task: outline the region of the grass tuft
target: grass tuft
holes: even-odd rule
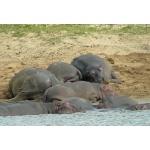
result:
[[[75,24],[52,24],[54,25],[50,24],[1,24],[0,27],[0,32],[8,33],[12,33],[13,36],[19,37],[24,36],[28,33],[36,33],[37,35],[41,35],[39,34],[43,33],[58,34],[62,32],[63,30],[69,36],[84,35],[88,35],[93,33],[104,34],[120,34],[118,35],[127,34],[137,35],[146,34],[150,34],[150,25],[133,25],[114,25],[116,24],[107,25],[101,24],[103,25],[93,25]]]

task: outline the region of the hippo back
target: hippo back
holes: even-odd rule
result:
[[[120,96],[118,97],[113,97],[115,98],[109,97],[107,97],[104,101],[103,107],[104,106],[106,109],[107,107],[107,106],[111,108],[121,108],[130,109],[131,110],[135,108],[135,107],[138,103],[132,99],[128,98],[124,96]]]
[[[50,72],[46,70],[37,68],[33,68],[34,71],[30,71],[33,73],[26,73],[18,75],[17,76],[12,85],[12,93],[15,101],[15,99],[24,99],[33,98],[33,96],[38,95],[38,94],[42,96],[46,89],[52,86],[54,86],[60,83],[60,82],[55,76],[55,75]]]
[[[55,99],[60,100],[65,99],[63,98],[74,97],[78,97],[88,99],[93,102],[94,102],[98,99],[100,98],[100,91],[99,91],[93,87],[92,83],[84,81],[77,81],[75,82],[70,83],[72,82],[70,82],[62,83],[53,87],[48,88],[45,92],[44,95],[46,101],[51,101]]]
[[[73,59],[74,60],[70,63],[74,66],[78,69],[79,69],[83,76],[83,79],[87,81],[94,82],[101,82],[99,83],[103,82],[103,80],[108,82],[108,80],[111,76],[112,67],[110,65],[106,60],[96,55],[90,54],[86,54],[82,55]]]
[[[47,70],[51,72],[62,82],[72,81],[72,82],[80,80],[82,78],[82,74],[81,73],[77,68],[70,64],[63,62],[59,61],[57,62],[56,62],[52,64],[49,65],[47,69]]]
[[[23,101],[23,102],[12,104],[1,104],[0,107],[0,115],[3,116],[14,116],[18,115],[16,116],[21,115],[37,115],[46,113],[43,108],[40,104],[40,103],[28,101]]]
[[[14,77],[12,77],[12,78],[9,82],[9,87],[8,91],[9,95],[8,93],[8,98],[12,98],[12,97],[16,96],[16,95],[18,92],[24,81],[26,77],[32,74],[38,73],[36,72],[40,69],[38,68],[26,67],[28,68],[23,69],[14,75]]]

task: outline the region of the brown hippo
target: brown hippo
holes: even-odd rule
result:
[[[93,83],[85,81],[78,81],[74,82],[70,82],[62,83],[58,85],[51,87],[46,90],[44,94],[44,101],[49,102],[53,102],[53,100],[60,100],[60,101],[66,98],[71,97],[78,97],[90,100],[90,101],[95,102],[101,100],[101,102],[104,98],[109,97],[114,97],[118,96],[118,93],[112,90],[107,86],[102,84],[97,83]]]
[[[96,55],[90,54],[83,54],[85,55],[81,55],[73,59],[74,60],[70,63],[74,66],[78,69],[79,69],[82,74],[83,78],[83,80],[91,82],[104,83],[109,84],[107,83],[113,82],[117,83],[121,83],[123,82],[122,80],[118,78],[116,74],[112,68],[112,66],[104,59]]]
[[[77,68],[70,64],[63,62],[59,61],[54,63],[49,65],[47,69],[49,71],[54,74],[57,78],[59,80],[62,82],[74,82],[82,79],[82,75],[81,73]]]
[[[11,79],[9,83],[9,93],[11,100],[17,100],[15,101],[29,99],[33,99],[35,98],[33,97],[38,95],[39,97],[42,96],[46,89],[52,86],[59,84],[60,82],[55,76],[55,75],[48,71],[43,69],[35,68],[26,68],[22,70]]]

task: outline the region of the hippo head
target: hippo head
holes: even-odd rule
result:
[[[146,103],[144,104],[140,104],[136,105],[135,110],[146,110],[150,108],[149,105],[150,107],[150,105]]]
[[[109,81],[107,80],[104,72],[102,66],[93,66],[95,67],[91,66],[88,66],[86,69],[86,76],[90,82],[103,83],[109,83]]]
[[[112,98],[114,97],[108,97],[104,99],[103,102],[99,103],[98,106],[99,109],[110,108],[122,108],[128,110],[137,110],[139,106],[137,106],[139,105],[135,103],[131,103],[127,101],[126,102],[123,98],[122,100],[122,97]]]
[[[56,102],[56,113],[59,114],[70,114],[78,112],[82,112],[85,110],[82,108],[78,108],[72,105],[68,102],[64,102],[62,101],[60,102]]]
[[[110,99],[108,98],[104,98],[103,100],[99,100],[99,103],[97,108],[99,109],[112,108],[113,106],[113,105]]]
[[[113,105],[109,102],[105,102],[103,103],[99,103],[98,105],[98,109],[104,109],[108,108],[108,109],[113,107]]]

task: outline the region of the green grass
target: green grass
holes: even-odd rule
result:
[[[121,34],[125,33],[128,34],[136,34],[134,35],[138,34],[136,35],[146,34],[150,34],[150,26],[149,25],[145,26],[147,25],[128,25],[122,28],[117,31],[113,31],[118,33]]]
[[[120,34],[118,35],[127,34],[139,35],[144,34],[150,34],[150,25],[112,25],[114,24],[108,25],[86,25],[80,24],[82,25],[76,24],[56,24],[52,25],[42,24],[24,24],[18,25],[20,24],[15,25],[7,24],[8,25],[2,24],[0,26],[0,32],[8,33],[12,33],[15,36],[20,37],[25,35],[30,32],[35,33],[38,35],[39,35],[42,33],[51,33],[58,34],[62,31],[66,31],[64,32],[69,36],[84,35],[88,35],[93,33],[106,34]]]
[[[56,38],[51,38],[46,40],[46,44],[51,45],[55,45],[61,42],[61,38],[59,37],[54,37]]]

